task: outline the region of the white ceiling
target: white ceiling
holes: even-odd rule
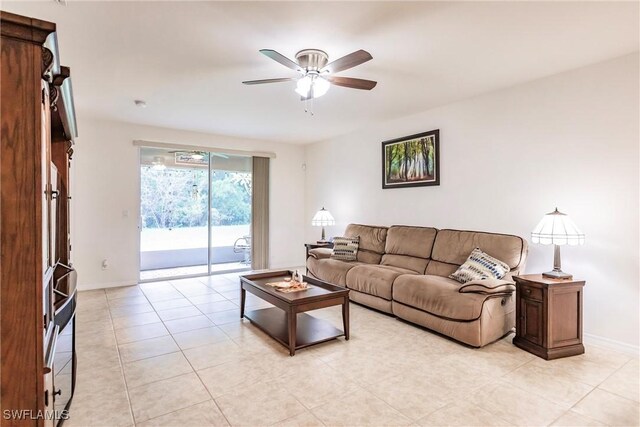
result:
[[[83,2],[68,0],[67,7],[48,2],[3,2],[1,9],[57,22],[62,63],[72,68],[76,107],[82,114],[150,125],[285,142],[306,143],[330,138],[382,120],[408,115],[457,100],[638,51],[638,2],[583,2],[269,2]],[[370,51],[374,60],[338,75],[371,79],[380,82],[371,92],[334,87],[314,104],[315,116],[306,115],[292,82],[250,87],[240,84],[244,80],[292,76],[296,73],[258,53],[259,48],[272,48],[291,58],[302,48],[318,48],[326,51],[332,60],[358,49]],[[144,99],[149,106],[145,109],[134,107],[133,99]]]

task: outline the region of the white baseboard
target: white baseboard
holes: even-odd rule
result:
[[[102,289],[119,287],[136,285],[139,282],[134,280],[134,281],[111,282],[107,283],[86,284],[78,285],[78,291],[82,291]]]
[[[619,341],[595,335],[584,333],[583,335],[584,343],[588,345],[594,345],[612,350],[631,355],[636,356],[640,355],[640,348],[636,346]]]

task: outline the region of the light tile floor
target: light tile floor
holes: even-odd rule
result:
[[[361,306],[351,305],[351,341],[340,339],[303,350],[290,358],[286,349],[239,317],[239,297],[237,274],[161,282],[79,293],[77,322],[78,382],[67,426],[121,426],[308,425],[547,425],[570,426],[639,424],[639,359],[591,346],[585,355],[546,362],[511,345],[512,335],[482,349],[470,349],[442,337]],[[341,313],[338,307],[313,312],[341,327]],[[247,307],[266,307],[264,302],[249,295]]]

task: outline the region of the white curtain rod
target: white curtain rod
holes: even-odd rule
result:
[[[140,140],[134,140],[132,145],[137,146],[154,148],[171,149],[201,151],[232,155],[240,155],[256,157],[276,158],[276,154],[272,152],[250,151],[221,148],[201,146],[180,144],[176,143],[168,143]]]

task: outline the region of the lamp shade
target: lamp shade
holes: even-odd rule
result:
[[[567,215],[558,211],[557,207],[554,211],[545,215],[532,232],[532,242],[547,245],[551,244],[558,245],[580,245],[584,243],[585,239],[585,235]]]
[[[314,226],[327,226],[334,225],[335,221],[333,217],[330,212],[323,208],[316,213],[313,218],[311,224]]]

